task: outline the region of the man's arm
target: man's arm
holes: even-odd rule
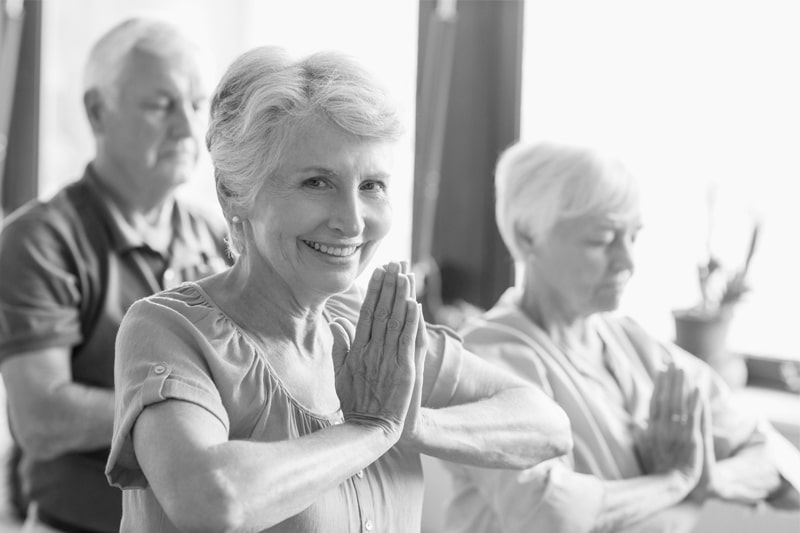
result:
[[[65,347],[55,347],[20,354],[5,359],[0,366],[7,392],[10,420],[19,444],[27,454],[36,459],[47,460],[68,452],[103,448],[110,444],[113,428],[114,406],[114,394],[112,390],[84,385],[73,381],[70,362],[71,350]]]

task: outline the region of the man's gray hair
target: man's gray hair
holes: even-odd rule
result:
[[[638,204],[638,188],[633,177],[619,161],[588,148],[552,143],[531,144],[522,142],[514,145],[504,151],[498,160],[495,173],[495,189],[496,197],[495,212],[498,229],[514,260],[520,262],[525,258],[519,243],[520,232],[527,237],[546,239],[555,224],[561,220],[611,211],[628,211]]]
[[[297,60],[278,47],[260,47],[240,55],[226,71],[214,92],[210,108],[210,119],[206,142],[214,165],[217,195],[231,231],[231,247],[234,254],[242,253],[241,225],[229,224],[232,215],[251,206],[262,185],[279,167],[294,133],[305,124],[325,119],[342,129],[343,135],[351,135],[366,140],[395,141],[402,135],[402,126],[396,107],[378,82],[352,58],[336,52],[321,52]]]
[[[127,56],[134,50],[146,52],[161,57],[185,52],[194,48],[191,42],[187,40],[175,26],[163,20],[137,17],[125,20],[113,27],[100,37],[91,49],[84,73],[84,93],[90,90],[98,90],[113,100],[117,97],[119,77],[124,67]]]

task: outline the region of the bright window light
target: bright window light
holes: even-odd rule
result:
[[[793,185],[800,175],[800,83],[800,34],[797,30],[797,3],[789,0],[682,0],[660,1],[624,0],[539,0],[526,2],[523,66],[522,137],[531,140],[551,139],[591,145],[618,154],[643,183],[645,192],[645,226],[637,251],[637,271],[621,309],[664,338],[673,337],[671,310],[692,305],[698,298],[696,267],[705,258],[707,229],[713,221],[713,249],[729,264],[743,260],[753,219],[760,219],[763,225],[749,278],[753,290],[736,311],[730,339],[731,347],[749,353],[800,358],[795,338],[800,268],[796,242],[800,221]],[[709,191],[713,191],[715,208],[709,218]]]

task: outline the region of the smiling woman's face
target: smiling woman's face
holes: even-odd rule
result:
[[[636,210],[628,213],[610,213],[582,216],[557,222],[546,239],[536,245],[533,266],[537,280],[545,285],[559,301],[564,310],[577,316],[587,316],[596,312],[611,311],[618,307],[624,289],[634,270],[633,247],[642,224],[639,214]]]
[[[276,172],[268,178],[245,217],[253,230],[246,232],[246,260],[250,262],[252,275],[277,276],[299,296],[319,299],[346,290],[366,267],[391,225],[391,205],[389,199],[393,144],[376,141],[366,141],[349,135],[333,124],[319,120],[306,124],[298,129]]]

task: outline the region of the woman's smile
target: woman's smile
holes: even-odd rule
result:
[[[302,242],[307,246],[315,251],[328,256],[341,257],[349,257],[355,255],[361,248],[363,244],[340,245],[332,244],[328,244],[302,239]]]

